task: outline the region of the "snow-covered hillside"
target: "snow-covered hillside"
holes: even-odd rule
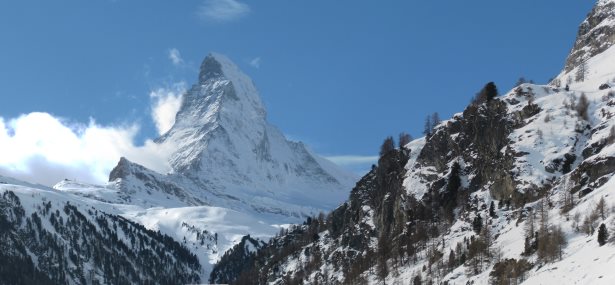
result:
[[[254,238],[265,240],[277,233],[284,225],[271,224],[270,220],[225,208],[207,206],[179,207],[162,206],[156,207],[146,207],[126,203],[126,201],[106,201],[118,197],[116,191],[112,187],[108,188],[69,181],[64,181],[55,186],[59,191],[42,186],[33,185],[6,177],[0,177],[0,194],[10,191],[19,198],[28,215],[40,208],[40,205],[50,201],[53,206],[62,208],[65,204],[75,205],[83,213],[94,211],[107,215],[117,215],[142,225],[149,230],[162,233],[169,236],[196,255],[200,264],[197,274],[201,276],[201,280],[206,280],[213,266],[224,252],[240,241],[246,235],[250,235]]]
[[[441,123],[428,135],[382,156],[377,167],[361,179],[351,193],[349,200],[323,219],[292,228],[285,234],[277,236],[234,274],[226,264],[233,264],[230,254],[212,274],[212,281],[233,281],[256,280],[260,283],[279,284],[384,284],[485,284],[614,284],[615,276],[609,269],[615,266],[615,246],[612,239],[601,246],[597,237],[601,223],[611,237],[615,230],[615,151],[615,0],[600,0],[580,27],[578,37],[562,72],[548,85],[523,84],[497,98],[479,97],[462,112]],[[481,94],[487,94],[487,85]]]

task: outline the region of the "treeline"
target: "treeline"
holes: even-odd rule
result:
[[[69,283],[88,284],[170,284],[199,282],[200,265],[196,256],[183,246],[168,236],[146,229],[141,225],[130,221],[122,217],[99,212],[94,209],[87,210],[87,216],[77,207],[67,202],[59,208],[55,208],[50,201],[45,201],[38,205],[33,213],[28,216],[14,193],[6,191],[0,201],[0,213],[12,212],[10,216],[0,214],[1,232],[3,237],[0,241],[0,248],[15,248],[24,250],[2,251],[5,258],[0,259],[0,270],[12,267],[14,263],[25,264],[25,268],[29,268],[28,263],[32,262],[26,250],[36,256],[37,262],[33,277],[45,275],[52,284],[65,284]],[[10,284],[36,284],[23,279],[14,279]],[[48,228],[45,224],[50,224],[52,228]]]

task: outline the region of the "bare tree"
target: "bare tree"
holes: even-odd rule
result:
[[[575,75],[575,81],[577,82],[581,82],[585,81],[586,78],[589,71],[588,70],[587,64],[584,60],[577,68]]]
[[[603,221],[606,217],[606,203],[603,196],[601,198],[596,206],[595,212],[602,218]]]
[[[411,135],[405,132],[403,132],[399,134],[399,147],[401,148],[403,147],[412,141],[412,139],[413,139]]]

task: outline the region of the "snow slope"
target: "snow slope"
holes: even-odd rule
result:
[[[283,225],[271,224],[270,217],[262,217],[250,215],[225,208],[207,206],[179,207],[160,207],[150,208],[131,204],[105,200],[116,198],[115,190],[101,186],[89,185],[66,180],[55,186],[58,190],[45,187],[34,188],[30,184],[6,177],[0,177],[0,192],[12,191],[19,197],[24,208],[33,210],[39,208],[41,203],[50,202],[54,205],[62,205],[68,203],[75,205],[85,213],[89,209],[115,215],[119,215],[144,226],[148,229],[160,232],[172,237],[197,255],[202,268],[200,272],[201,280],[207,280],[212,267],[223,253],[241,240],[243,236],[250,235],[254,238],[265,240],[277,233]]]

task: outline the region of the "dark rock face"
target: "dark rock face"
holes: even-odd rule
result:
[[[126,158],[122,157],[121,156],[120,160],[116,166],[117,167],[114,167],[110,173],[109,178],[109,182],[113,181],[119,178],[124,178],[131,174],[130,168],[130,164],[131,164]]]
[[[576,192],[582,189],[594,189],[604,185],[613,174],[615,174],[615,157],[605,157],[603,158],[599,158],[595,160],[581,163],[575,170],[571,172],[570,177],[571,181],[574,182],[571,191]]]
[[[370,244],[373,238],[399,236],[406,228],[405,226],[411,215],[416,216],[415,212],[424,212],[420,203],[407,196],[402,185],[408,156],[408,151],[394,150],[384,155],[379,161],[379,166],[371,171],[360,180],[350,194],[349,201],[332,212],[328,217],[310,218],[304,225],[291,228],[283,235],[275,237],[253,256],[244,254],[244,245],[240,244],[227,253],[211,274],[210,281],[221,282],[228,282],[232,284],[265,284],[280,278],[285,278],[279,268],[284,260],[298,254],[309,256],[313,262],[308,263],[297,278],[302,278],[318,271],[322,262],[333,264],[337,268],[347,272],[370,251]],[[314,282],[337,283],[320,275]],[[400,247],[399,240],[390,242],[396,247]],[[325,249],[320,244],[332,244]],[[323,236],[318,235],[325,231],[329,233]],[[340,251],[334,249],[344,248]]]
[[[500,152],[509,143],[508,136],[517,124],[516,120],[509,118],[506,104],[502,101],[496,99],[483,104],[472,104],[466,108],[462,117],[456,117],[446,125],[438,129],[429,137],[417,160],[416,167],[434,167],[438,173],[446,173],[452,161],[461,158],[465,164],[465,168],[472,171],[474,176],[470,183],[469,188],[471,192],[479,190],[490,183],[490,191],[497,199],[508,198],[514,190],[513,181],[509,171],[512,167],[513,159],[513,152]],[[445,185],[441,182],[436,183],[435,177],[424,177],[430,184],[430,191],[438,191]],[[532,114],[535,110],[527,110],[527,114],[518,114],[520,120]]]
[[[189,205],[203,205],[207,203],[195,197],[186,191],[179,185],[166,176],[154,172],[138,164],[131,162],[123,156],[110,173],[109,181],[117,181],[119,178],[120,190],[123,192],[122,199],[129,201],[131,200],[131,194],[141,191],[149,193],[156,191],[177,197],[181,201]],[[133,183],[133,180],[139,181],[139,183]],[[144,187],[139,186],[142,183]]]
[[[204,82],[210,79],[217,78],[223,76],[222,65],[216,60],[214,56],[210,54],[205,58],[200,67],[199,82]]]
[[[610,47],[615,43],[615,27],[611,25],[600,25],[607,20],[615,18],[615,2],[603,0],[601,0],[593,9],[589,14],[587,19],[580,25],[576,41],[572,50],[566,62],[565,71],[569,72],[583,62],[597,54],[601,53]]]

